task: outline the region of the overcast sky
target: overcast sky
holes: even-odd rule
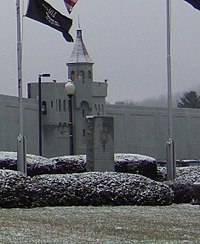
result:
[[[108,78],[108,96],[107,100],[112,103],[116,101],[127,100],[137,101],[146,98],[157,97],[160,95],[167,95],[166,47],[166,0],[110,0],[106,1],[96,0],[79,0],[71,15],[69,16],[64,5],[63,0],[47,0],[51,5],[67,16],[73,19],[73,26],[70,31],[74,39],[76,34],[78,14],[80,17],[80,22],[83,33],[84,42],[91,58],[94,60],[94,81],[102,81]],[[174,93],[195,89],[200,85],[200,12],[193,8],[183,0],[172,0],[172,89]],[[40,23],[24,17],[23,26],[23,81],[24,97],[27,82],[37,80],[40,73],[51,73],[51,79],[62,81],[67,80],[67,72],[66,63],[71,54],[74,44],[67,43],[62,36],[62,34]],[[16,51],[16,0],[1,0],[0,31],[0,54],[1,58],[0,65],[0,93],[8,95],[17,95],[17,74]],[[26,12],[26,7],[29,0],[24,0],[24,12]]]

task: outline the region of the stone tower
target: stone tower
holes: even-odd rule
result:
[[[75,84],[76,90],[75,94],[73,98],[74,114],[74,136],[76,144],[75,147],[77,152],[81,153],[85,153],[85,147],[86,141],[85,137],[86,133],[86,116],[93,115],[104,115],[105,99],[107,95],[107,82],[93,82],[93,66],[94,62],[90,57],[86,48],[84,44],[82,34],[82,30],[78,29],[76,33],[76,39],[73,51],[67,63],[68,71],[68,78],[72,80]]]
[[[92,97],[92,93],[93,71],[93,62],[88,53],[84,44],[82,36],[82,30],[78,29],[77,31],[75,45],[70,58],[69,59],[67,63],[68,69],[68,78],[72,80],[74,82],[76,89],[76,106],[78,109],[81,105],[83,103],[87,104],[89,110],[90,108],[91,110],[92,103],[91,99]]]

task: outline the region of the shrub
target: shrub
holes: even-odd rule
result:
[[[102,173],[92,172],[79,174],[41,175],[31,178],[25,176],[19,172],[7,170],[0,170],[0,207],[29,207],[52,206],[92,205],[96,206],[103,205],[170,205],[173,201],[173,193],[169,186],[162,183],[159,183],[143,176],[132,174],[108,172]]]

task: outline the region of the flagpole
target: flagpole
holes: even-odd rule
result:
[[[167,74],[168,94],[168,139],[166,144],[166,148],[167,168],[167,179],[170,180],[174,180],[176,172],[176,168],[175,151],[175,147],[173,138],[172,133],[172,87],[171,82],[172,84],[171,65],[171,0],[166,0],[167,20]]]
[[[23,106],[22,87],[22,47],[21,28],[21,14],[20,1],[22,0],[16,0],[17,23],[17,60],[18,80],[18,88],[19,108],[19,133],[17,139],[17,167],[18,171],[22,171],[21,172],[26,174],[26,160],[25,143],[25,139],[23,129]]]

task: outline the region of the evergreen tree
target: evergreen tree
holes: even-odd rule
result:
[[[191,91],[189,92],[185,92],[183,97],[178,101],[177,102],[177,106],[180,108],[200,108],[200,95],[199,97],[195,91]]]

